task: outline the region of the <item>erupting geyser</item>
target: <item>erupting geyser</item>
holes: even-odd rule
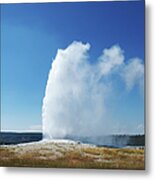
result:
[[[112,132],[112,124],[111,119],[107,117],[107,110],[105,105],[109,95],[112,91],[113,74],[117,75],[126,85],[126,89],[131,89],[135,84],[139,84],[142,82],[143,72],[144,74],[143,65],[140,59],[137,58],[130,60],[128,64],[125,64],[123,52],[118,45],[113,46],[109,49],[103,50],[103,54],[93,63],[89,62],[88,50],[90,49],[90,44],[84,44],[80,42],[74,42],[67,47],[65,50],[59,49],[55,58],[52,63],[48,78],[45,95],[43,102],[42,112],[43,126],[43,134],[45,138],[63,138],[66,136],[95,136],[109,134]],[[134,71],[132,77],[130,74],[130,70]],[[136,72],[134,69],[134,65],[136,65]]]

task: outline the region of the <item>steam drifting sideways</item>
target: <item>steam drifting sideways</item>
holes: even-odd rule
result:
[[[114,87],[116,88],[116,77],[124,86],[124,91],[131,91],[136,86],[143,89],[144,73],[144,66],[141,59],[137,58],[132,58],[131,60],[125,61],[124,52],[117,44],[108,49],[104,49],[101,56],[93,63],[89,61],[88,52],[91,44],[73,41],[65,50],[59,49],[55,58],[52,62],[51,69],[49,73],[46,89],[45,96],[43,100],[42,114],[43,124],[43,131],[44,137],[48,139],[57,138],[63,138],[67,136],[93,136],[106,135],[114,132],[112,127],[114,123],[108,118],[106,105],[109,100],[107,99],[113,91]]]

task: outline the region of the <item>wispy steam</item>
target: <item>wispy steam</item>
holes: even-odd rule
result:
[[[113,76],[117,76],[123,83],[127,87],[123,89],[131,90],[135,85],[139,85],[143,82],[144,66],[139,58],[130,59],[126,65],[123,51],[117,44],[108,49],[104,49],[102,55],[97,59],[97,63],[93,64],[89,62],[88,50],[90,49],[90,44],[84,44],[81,42],[72,42],[65,50],[59,49],[55,58],[52,64],[47,83],[45,95],[43,102],[42,112],[43,126],[43,133],[46,138],[62,138],[68,135],[77,136],[93,136],[110,134],[112,131],[112,122],[108,119],[107,114],[106,103],[108,100],[109,92],[112,92],[113,84]]]

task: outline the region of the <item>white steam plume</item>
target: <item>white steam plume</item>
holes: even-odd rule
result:
[[[127,88],[131,90],[143,77],[144,69],[143,65],[139,59],[133,59],[126,65],[124,61],[124,55],[122,49],[117,45],[113,46],[109,49],[103,50],[103,54],[99,57],[97,64],[89,64],[88,50],[90,49],[90,44],[84,44],[81,42],[75,42],[71,43],[65,50],[59,49],[55,58],[52,64],[47,83],[45,95],[43,102],[42,112],[43,126],[43,133],[45,138],[63,138],[68,135],[73,136],[93,136],[110,134],[111,128],[111,123],[106,114],[106,106],[105,106],[109,91],[112,86],[112,78],[108,78],[108,81],[103,79],[107,77],[111,74],[114,74],[119,76],[125,83]]]

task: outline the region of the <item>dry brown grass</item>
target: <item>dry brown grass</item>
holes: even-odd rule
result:
[[[7,166],[38,167],[45,167],[76,168],[88,168],[111,169],[144,169],[144,150],[142,149],[139,150],[135,149],[120,149],[110,148],[96,147],[76,145],[65,150],[67,145],[57,146],[56,152],[51,144],[52,149],[46,148],[46,145],[35,148],[30,149],[30,146],[28,149],[28,145],[23,147],[18,146],[16,147],[12,146],[8,147],[0,147],[0,166]]]

